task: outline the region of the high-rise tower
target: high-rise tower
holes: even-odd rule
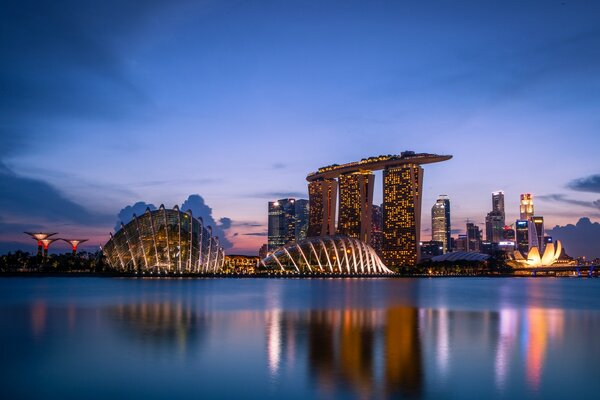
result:
[[[529,193],[525,193],[520,195],[520,220],[528,221],[534,214],[533,195]]]
[[[543,216],[532,216],[530,220],[529,229],[529,247],[530,249],[535,246],[537,246],[540,254],[543,254],[545,247],[545,243],[544,238],[545,234],[544,225],[544,220]]]
[[[337,181],[334,179],[321,179],[309,182],[308,188],[309,194],[309,224],[307,237],[334,235],[335,231],[336,202],[337,198]]]
[[[381,254],[384,261],[389,267],[415,264],[419,257],[419,246],[422,188],[423,170],[420,165],[449,160],[452,156],[406,151],[398,155],[383,155],[341,165],[335,164],[320,168],[307,176],[309,195],[309,237],[332,235],[336,233],[335,227],[338,178],[340,190],[338,225],[338,233],[358,238],[369,244],[373,229],[371,221],[374,177],[371,171],[383,170],[383,192],[384,196],[382,208]]]
[[[287,199],[281,199],[274,202],[269,202],[268,207],[268,249],[272,250],[284,245],[287,243],[295,240],[295,199],[289,198]]]
[[[505,215],[505,211],[504,192],[502,191],[497,191],[492,193],[492,211],[494,211],[502,213],[502,215]]]
[[[419,252],[423,168],[416,164],[409,163],[397,166],[387,167],[383,172],[384,187],[383,202],[383,229],[384,235],[383,252],[383,260],[388,268],[406,265],[413,265],[417,263],[419,258]]]
[[[440,195],[436,202],[433,206],[431,211],[432,227],[432,241],[443,242],[443,253],[446,253],[450,251],[451,226],[450,217],[450,199],[445,195]]]
[[[366,243],[370,243],[371,233],[372,211],[374,176],[370,171],[366,172],[359,172],[340,175],[339,180],[339,207],[338,226],[337,233],[359,239]]]
[[[295,227],[295,235],[296,241],[304,240],[307,236],[309,217],[309,201],[305,199],[297,199],[295,202],[295,216],[296,220]]]

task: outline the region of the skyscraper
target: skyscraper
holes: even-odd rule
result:
[[[533,195],[529,193],[520,195],[520,220],[528,221],[534,214]]]
[[[466,238],[466,250],[471,251],[478,252],[480,249],[481,237],[481,233],[479,227],[473,223],[467,221],[466,228],[467,233]]]
[[[505,221],[504,192],[500,191],[492,192],[492,211],[486,215],[486,240],[490,242],[497,243],[503,240]]]
[[[440,195],[436,202],[433,206],[431,211],[432,227],[432,241],[443,242],[443,253],[449,252],[451,250],[450,245],[451,231],[450,208],[450,199],[445,195]]]
[[[382,258],[389,267],[415,264],[419,257],[419,247],[422,180],[423,170],[419,165],[439,162],[449,160],[452,156],[406,151],[398,155],[382,155],[340,165],[336,164],[328,165],[308,174],[307,178],[309,193],[309,237],[335,235],[336,230],[334,225],[338,183],[339,178],[340,193],[338,223],[338,232],[345,235],[356,237],[368,244],[372,233],[371,215],[374,177],[371,171],[383,170],[383,224]]]
[[[413,265],[417,263],[420,255],[419,243],[420,239],[421,204],[423,173],[423,168],[417,164],[407,163],[396,166],[386,167],[383,171],[384,188],[383,203],[383,229],[384,235],[383,260],[388,268],[406,265]]]
[[[532,216],[530,220],[529,231],[529,239],[530,237],[529,248],[537,246],[540,253],[542,255],[545,247],[544,235],[545,237],[544,224],[544,218],[541,216]]]
[[[490,242],[497,243],[503,240],[504,232],[505,220],[503,214],[497,211],[492,211],[487,214],[486,219],[486,240]]]
[[[309,197],[309,225],[307,235],[308,237],[334,235],[335,231],[336,202],[337,196],[337,181],[334,179],[317,179],[319,180],[310,181],[308,185]]]
[[[378,256],[382,257],[383,239],[383,220],[382,207],[378,205],[372,205],[372,225],[370,246],[374,249]]]
[[[344,174],[339,175],[339,189],[340,195],[339,200],[338,233],[340,234],[359,239],[366,243],[370,243],[372,218],[371,212],[373,196],[374,176],[370,171],[362,171]]]
[[[290,198],[286,199],[281,199],[277,201],[268,203],[268,249],[271,250],[284,245],[287,243],[295,240],[295,199]]]
[[[504,192],[502,191],[497,191],[492,193],[492,211],[496,211],[502,213],[503,217],[505,215],[504,196]]]
[[[516,244],[517,248],[521,253],[522,255],[526,257],[528,253],[529,249],[529,220],[517,220],[515,225],[516,237]]]
[[[296,241],[304,240],[307,236],[308,227],[309,223],[309,201],[305,199],[297,199],[295,202],[295,237]]]

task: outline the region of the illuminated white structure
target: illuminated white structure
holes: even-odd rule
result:
[[[121,228],[106,244],[103,249],[109,264],[112,268],[125,272],[188,273],[211,273],[218,272],[224,265],[224,252],[217,237],[212,236],[212,230],[210,226],[204,226],[202,219],[193,218],[191,210],[182,213],[176,205],[171,209],[166,209],[162,204],[158,210],[151,211],[148,207],[142,216],[136,216],[126,225],[121,224]]]
[[[537,246],[532,247],[527,256],[527,260],[520,256],[519,258],[520,254],[517,250],[515,253],[515,261],[521,264],[525,264],[530,267],[535,267],[550,266],[556,263],[560,257],[563,251],[563,247],[559,239],[556,243],[548,243],[545,248],[545,250],[541,255]]]
[[[344,236],[336,235],[337,236],[314,237],[278,248],[261,261],[261,265],[267,269],[305,273],[352,274],[382,274],[393,273],[383,263],[372,247],[357,239]]]

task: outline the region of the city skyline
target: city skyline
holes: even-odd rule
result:
[[[266,202],[288,197],[307,198],[305,175],[319,166],[410,150],[455,155],[451,162],[427,167],[422,203],[427,211],[442,192],[452,199],[452,227],[463,231],[467,217],[482,227],[489,208],[489,193],[502,189],[506,196],[506,222],[519,219],[519,194],[533,193],[547,232],[579,221],[582,216],[599,222],[600,167],[594,151],[600,144],[596,112],[600,98],[595,90],[600,62],[593,49],[600,44],[595,18],[599,5],[555,2],[537,6],[512,2],[493,10],[474,1],[458,7],[455,2],[442,3],[432,11],[425,6],[318,3],[310,5],[265,3],[261,8],[234,3],[169,5],[156,2],[141,10],[135,2],[105,3],[90,13],[86,6],[75,2],[62,6],[37,4],[35,14],[29,5],[2,4],[0,17],[8,33],[0,41],[8,62],[0,67],[0,80],[7,91],[1,103],[0,179],[3,189],[0,199],[0,253],[21,248],[35,253],[35,244],[21,232],[53,231],[68,237],[90,238],[79,248],[92,250],[107,242],[121,210],[138,203],[180,205],[192,194],[199,194],[216,225],[221,225],[231,253],[255,253],[267,236]],[[430,217],[426,211],[421,217],[421,238],[430,238]],[[529,168],[532,156],[541,157],[541,168]],[[600,224],[586,224],[587,233],[600,231]],[[382,204],[381,194],[375,189],[373,203]],[[50,246],[69,251],[67,242]],[[528,149],[523,138],[536,145]]]

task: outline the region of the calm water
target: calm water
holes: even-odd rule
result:
[[[600,279],[507,278],[503,279],[238,279],[157,280],[92,278],[0,278],[0,399],[37,398],[85,399],[126,398],[284,398],[288,399],[333,398],[474,398],[597,398],[600,388]]]

